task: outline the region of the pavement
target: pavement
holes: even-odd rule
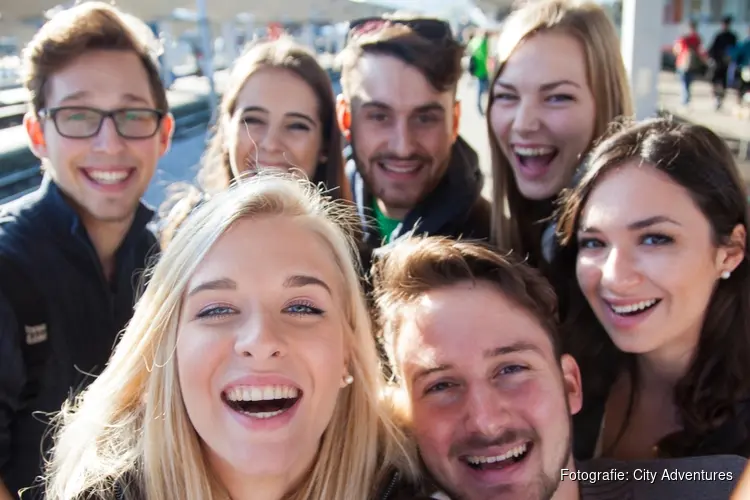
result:
[[[737,157],[738,166],[746,180],[750,182],[750,156],[746,145],[750,142],[750,119],[740,117],[738,101],[736,91],[732,90],[726,95],[722,108],[716,111],[711,84],[704,81],[695,81],[691,87],[691,102],[687,107],[682,105],[680,94],[681,85],[676,74],[669,72],[661,72],[658,84],[660,97],[659,101],[660,111],[665,111],[679,119],[706,126],[725,139]]]

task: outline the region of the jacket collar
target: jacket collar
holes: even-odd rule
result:
[[[451,157],[445,174],[433,191],[413,208],[391,236],[391,241],[404,237],[413,232],[433,234],[440,234],[445,227],[466,214],[481,195],[484,178],[479,166],[478,155],[460,135],[451,149]],[[380,246],[378,229],[371,224],[373,196],[357,169],[356,162],[350,147],[346,169],[362,226],[365,230],[365,241],[372,246]]]

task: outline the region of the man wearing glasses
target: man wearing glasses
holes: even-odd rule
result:
[[[464,49],[454,37],[448,24],[436,19],[394,17],[361,19],[351,23],[346,46],[341,54],[342,94],[338,99],[337,110],[340,126],[351,145],[351,155],[346,169],[364,229],[366,250],[390,243],[413,231],[424,234],[483,239],[490,235],[490,204],[481,195],[483,180],[476,153],[458,134],[461,108],[457,98],[457,86],[463,71],[461,64]],[[369,257],[366,252],[363,258],[367,266]]]
[[[157,252],[155,237],[146,229],[154,213],[140,202],[160,158],[169,148],[173,126],[165,91],[159,78],[157,42],[145,24],[101,2],[85,3],[58,14],[45,25],[25,49],[26,86],[32,98],[24,124],[32,151],[41,159],[45,177],[39,190],[1,208],[0,222],[0,499],[15,498],[19,488],[29,487],[42,472],[42,457],[50,442],[43,438],[49,413],[57,411],[68,396],[83,388],[106,364],[117,336],[131,317],[135,294],[148,257]]]

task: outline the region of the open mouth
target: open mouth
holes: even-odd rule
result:
[[[529,454],[533,446],[531,441],[519,445],[509,450],[503,454],[495,456],[475,455],[464,456],[462,459],[471,469],[479,471],[488,470],[500,470],[523,461]]]
[[[533,176],[545,174],[549,167],[558,154],[558,149],[550,146],[536,147],[528,147],[514,146],[513,151],[520,166],[529,174]]]
[[[661,299],[650,299],[630,304],[622,305],[617,305],[607,302],[607,304],[612,311],[614,313],[619,316],[628,317],[632,317],[646,312],[652,309],[661,302]]]
[[[424,167],[424,162],[418,161],[400,162],[376,161],[377,166],[388,173],[400,175],[415,175]]]
[[[283,414],[293,408],[302,399],[302,391],[294,386],[251,386],[234,387],[223,392],[222,399],[230,409],[243,415],[257,419],[270,419]]]
[[[115,186],[124,184],[133,176],[136,170],[135,168],[102,169],[83,168],[82,171],[88,180],[96,184],[103,186]]]

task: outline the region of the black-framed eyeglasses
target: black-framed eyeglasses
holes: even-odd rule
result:
[[[381,17],[368,17],[350,21],[349,27],[346,40],[348,44],[352,39],[365,34],[378,31],[392,25],[403,25],[408,27],[416,33],[426,39],[437,42],[441,42],[452,37],[452,33],[450,25],[443,20],[432,18],[396,19],[389,19]]]
[[[39,117],[51,119],[60,135],[67,138],[81,139],[90,138],[98,135],[106,118],[111,118],[120,137],[127,139],[146,139],[154,136],[158,130],[165,113],[159,110],[146,108],[123,108],[107,111],[95,108],[79,106],[67,106],[40,110]]]

